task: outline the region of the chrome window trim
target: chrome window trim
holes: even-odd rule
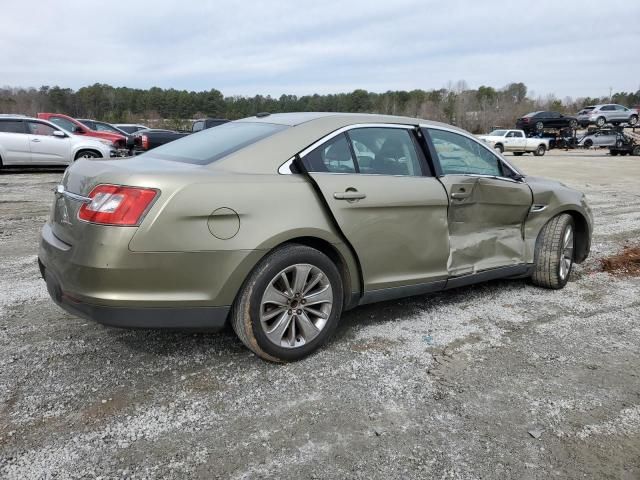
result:
[[[419,128],[434,129],[444,131],[451,133],[460,135],[474,141],[495,156],[513,172],[524,177],[524,174],[507,161],[503,156],[496,154],[496,152],[486,144],[484,142],[480,141],[474,136],[466,132],[452,129],[437,125],[420,124]],[[502,177],[487,175],[496,178],[500,178],[520,183],[519,181],[506,177]],[[473,175],[471,174],[459,174],[462,175]],[[441,175],[446,177],[446,174]]]

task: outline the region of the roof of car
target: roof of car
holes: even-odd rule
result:
[[[319,120],[324,120],[329,122],[333,122],[337,125],[364,123],[377,123],[418,124],[436,125],[444,126],[448,128],[456,129],[456,127],[438,122],[409,117],[378,114],[360,113],[322,112],[294,112],[290,113],[258,114],[259,116],[248,117],[235,121],[240,122],[260,122],[292,126],[298,125]]]

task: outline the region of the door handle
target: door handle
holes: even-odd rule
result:
[[[462,191],[456,192],[452,192],[450,196],[453,199],[462,199],[466,198],[470,196],[470,192],[465,192],[463,189]]]
[[[344,192],[335,192],[333,195],[334,199],[339,200],[344,200],[351,201],[358,200],[366,198],[366,194],[355,190],[348,190]]]
[[[32,139],[32,143],[33,142],[37,143],[42,141],[41,140],[36,138],[37,139]]]

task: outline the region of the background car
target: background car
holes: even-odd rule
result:
[[[585,108],[579,114],[578,119],[582,125],[596,124],[599,128],[607,124],[619,125],[623,124],[627,124],[634,127],[638,122],[638,111],[634,109],[630,109],[624,106],[616,104],[603,104]]]
[[[586,134],[578,141],[578,145],[586,148],[595,147],[604,147],[615,146],[620,140],[618,131],[612,128],[607,129],[601,129]]]
[[[104,131],[97,131],[91,129],[77,120],[64,114],[52,113],[43,113],[37,113],[37,118],[47,120],[59,126],[67,132],[77,135],[93,137],[111,142],[114,148],[123,154],[127,153],[126,145],[127,141],[125,136],[121,134]]]
[[[80,158],[110,158],[116,156],[116,152],[109,141],[75,135],[62,129],[51,123],[43,120],[21,116],[1,116],[0,121],[0,166],[32,166],[55,165],[67,165]]]
[[[146,126],[139,124],[114,124],[114,126],[123,131],[129,134],[132,134],[137,132],[141,130],[147,130],[150,128]]]
[[[229,322],[242,342],[263,359],[286,362],[302,358],[319,348],[336,328],[343,310],[365,304],[447,289],[496,278],[530,277],[536,285],[559,290],[566,285],[574,261],[583,262],[590,249],[592,218],[583,194],[554,181],[525,176],[486,144],[456,127],[417,119],[379,115],[300,112],[246,118],[179,139],[137,157],[117,161],[77,162],[69,169],[57,189],[51,216],[43,229],[39,253],[41,271],[53,301],[74,314],[119,327],[222,328]]]
[[[558,112],[546,111],[539,111],[529,113],[516,120],[516,128],[521,129],[528,133],[535,132],[539,132],[547,128],[564,128],[568,127],[572,128],[576,128],[578,124],[576,117],[566,116]]]
[[[578,112],[576,116],[577,119],[580,126],[584,128],[588,126],[590,123],[589,117],[591,112],[596,107],[594,106],[586,106]]]
[[[92,130],[99,132],[108,132],[117,134],[122,135],[126,138],[126,145],[127,149],[131,151],[135,146],[133,134],[128,133],[125,131],[120,129],[109,123],[96,120],[88,119],[77,119],[78,121],[86,126]]]

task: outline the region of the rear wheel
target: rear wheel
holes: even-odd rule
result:
[[[632,151],[632,155],[636,156],[640,156],[640,146],[635,146]]]
[[[523,152],[514,152],[514,155],[517,156],[521,156],[525,153]]]
[[[593,145],[593,141],[590,139],[588,139],[584,141],[583,146],[586,148],[591,148]]]
[[[629,120],[628,123],[629,125],[633,126],[637,124],[638,122],[638,116],[636,115],[632,115]]]
[[[76,155],[74,159],[75,160],[82,158],[92,159],[93,158],[102,158],[102,156],[99,152],[91,150],[80,150]]]
[[[577,120],[571,120],[569,123],[569,127],[572,129],[576,129],[578,125]]]
[[[541,145],[538,146],[534,152],[534,155],[537,156],[544,156],[546,152],[546,146],[541,144]]]
[[[535,125],[535,127],[538,132],[540,132],[544,129],[544,125],[542,121],[538,121]]]
[[[231,314],[231,325],[241,341],[261,358],[271,361],[296,361],[308,355],[320,347],[334,332],[342,312],[343,288],[339,272],[335,264],[323,253],[307,246],[291,244],[283,246],[267,256],[257,265],[246,281],[235,302]]]
[[[614,150],[611,150],[610,152],[611,156],[616,156],[618,155],[618,151]]]
[[[570,214],[560,214],[549,221],[542,229],[537,239],[535,252],[534,269],[532,281],[535,285],[552,289],[562,289],[568,281],[574,260],[574,221]]]

